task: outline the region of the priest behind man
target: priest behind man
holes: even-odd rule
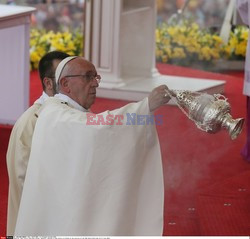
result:
[[[49,96],[53,96],[56,92],[55,73],[56,68],[60,61],[69,56],[68,54],[61,52],[57,51],[53,51],[48,53],[42,57],[39,63],[39,73],[43,89],[43,92],[40,98],[36,100],[34,104],[28,109],[23,113],[14,126],[12,130],[8,147],[7,156],[7,164],[9,179],[8,213],[7,218],[7,235],[11,237],[14,233],[19,206],[28,162],[30,153],[32,137],[35,125],[37,119],[36,114],[39,109],[44,102]]]
[[[164,192],[161,153],[155,124],[144,119],[152,119],[154,110],[168,102],[170,98],[166,92],[167,86],[163,85],[156,88],[142,101],[129,104],[116,110],[95,114],[88,112],[96,97],[96,89],[99,85],[101,77],[97,72],[93,64],[81,57],[68,57],[59,64],[56,70],[56,79],[60,93],[46,101],[38,114],[38,118],[33,136],[32,147],[15,232],[15,236],[148,236],[162,236],[163,224],[163,214]]]

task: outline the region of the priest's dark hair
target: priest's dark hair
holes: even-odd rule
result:
[[[46,54],[40,59],[38,68],[39,72],[40,79],[42,84],[43,90],[45,90],[45,86],[43,80],[45,77],[52,78],[54,81],[55,75],[55,70],[53,66],[53,61],[56,60],[62,60],[69,56],[71,56],[66,53],[59,51],[52,51]]]

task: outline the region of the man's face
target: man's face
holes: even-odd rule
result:
[[[80,58],[75,60],[74,65],[74,69],[73,73],[68,75],[78,75],[80,76],[72,77],[66,77],[69,79],[68,82],[69,87],[70,91],[69,93],[71,98],[77,102],[79,104],[86,109],[89,109],[94,102],[95,102],[96,94],[96,89],[99,85],[96,79],[89,80],[89,76],[96,76],[97,74],[96,70],[93,64]]]
[[[52,74],[47,76],[43,79],[43,83],[45,87],[45,91],[48,96],[53,96],[57,93],[57,89],[55,80],[54,76],[56,69],[58,65],[61,61],[61,59],[54,59],[52,62],[52,72],[55,72]]]

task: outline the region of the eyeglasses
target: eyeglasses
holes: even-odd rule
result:
[[[81,77],[85,79],[88,83],[94,80],[96,80],[98,84],[99,84],[101,80],[101,76],[97,74],[95,75],[70,75],[64,76],[65,78],[70,77]]]

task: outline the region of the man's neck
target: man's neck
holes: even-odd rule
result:
[[[45,101],[49,96],[43,91],[42,95],[33,103],[38,104],[44,105],[43,104]]]
[[[83,112],[87,112],[88,110],[83,107],[67,95],[62,93],[59,93],[54,96],[54,97],[58,98],[66,102],[71,106],[74,108],[79,110]]]

